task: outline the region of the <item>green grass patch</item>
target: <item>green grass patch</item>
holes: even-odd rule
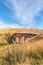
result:
[[[8,43],[0,43],[0,46],[4,46],[9,44]]]

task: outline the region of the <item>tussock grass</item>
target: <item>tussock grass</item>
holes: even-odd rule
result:
[[[40,40],[41,41],[35,42],[35,43],[31,43],[29,44],[27,43],[27,44],[11,44],[11,45],[8,45],[3,47],[4,50],[1,51],[2,52],[2,58],[3,60],[2,60],[3,65],[6,65],[7,62],[7,65],[18,65],[23,63],[24,64],[24,63],[27,63],[29,65],[30,64],[30,65],[40,65],[43,64],[43,42],[42,42],[43,40]],[[3,62],[5,62],[3,63]],[[5,63],[5,64],[4,63]]]

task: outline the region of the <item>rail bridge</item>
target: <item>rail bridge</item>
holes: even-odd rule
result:
[[[13,43],[28,43],[26,42],[30,40],[28,39],[30,39],[38,34],[36,33],[31,32],[27,33],[22,33],[18,32],[20,33],[14,33],[13,38]]]

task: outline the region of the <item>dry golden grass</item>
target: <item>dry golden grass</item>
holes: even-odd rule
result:
[[[10,28],[8,29],[0,29],[0,42],[3,43],[7,43],[6,39],[6,35],[4,34],[11,34],[12,35],[17,32],[30,32],[41,33],[42,35],[43,31],[43,30],[32,28],[16,28],[14,29]],[[41,35],[41,37],[42,37],[42,36]]]
[[[15,44],[17,43],[13,44],[4,46],[0,46],[1,57],[0,55],[0,57],[6,58],[9,57],[9,53],[11,58],[13,55],[13,59],[16,58],[16,52],[17,54],[18,59],[20,55],[20,57],[22,57],[21,61],[20,61],[21,62],[16,64],[18,65],[22,65],[20,64],[26,65],[24,64],[29,65],[30,61],[31,59],[31,61],[37,58],[33,58],[37,56],[38,59],[37,52],[40,56],[41,52],[43,53],[43,40],[40,40],[34,43],[30,43],[22,44]],[[25,56],[26,60],[24,63],[23,60]],[[14,59],[13,64],[14,65],[14,61],[15,61]],[[33,54],[36,53],[35,55]],[[22,52],[22,56],[21,54]],[[30,54],[31,52],[31,56]],[[30,65],[32,65],[31,63]],[[32,56],[33,55],[35,56]],[[26,57],[27,57],[27,58],[26,59]],[[29,60],[29,58],[30,58],[30,59]],[[43,59],[42,58],[42,60],[43,60]],[[36,62],[36,61],[35,60],[35,62]],[[12,62],[11,63],[12,65]],[[18,61],[19,61],[19,60],[18,60]]]
[[[5,33],[12,33],[10,34],[17,32],[35,32],[42,33],[43,31],[43,30],[32,28],[16,28],[12,29],[14,28],[11,28],[7,29],[0,29],[0,33],[4,34]]]
[[[6,45],[6,46],[0,46],[0,59],[3,59],[4,58],[4,60],[6,60],[8,62],[8,60],[10,60],[9,57],[13,58],[13,61],[11,60],[11,63],[12,65],[16,65],[14,63],[16,63],[17,60],[19,61],[17,62],[18,64],[17,65],[32,65],[32,64],[29,64],[31,60],[32,62],[35,61],[36,62],[38,58],[38,60],[42,59],[41,61],[43,61],[43,58],[42,58],[43,57],[43,39],[36,40],[40,37],[41,38],[42,37],[43,38],[43,34],[42,33],[43,33],[43,31],[38,29],[33,29],[32,27],[31,29],[2,29],[0,30],[0,34],[2,34],[2,36],[0,36],[0,40],[4,41],[5,40],[5,36],[4,33],[9,33],[12,34],[16,32],[38,32],[38,33],[41,33],[41,35],[39,35],[39,37],[38,36],[35,38],[32,39],[32,40],[35,40],[33,42],[31,41],[31,42],[28,42],[24,44],[17,44],[15,43],[16,44]],[[11,65],[9,63],[7,65]],[[35,64],[35,65],[39,65],[39,64]],[[8,60],[5,59],[8,58]],[[6,65],[6,64],[3,64],[3,65]],[[19,57],[21,57],[19,58]],[[22,58],[20,59],[20,58]],[[10,62],[10,61],[9,61]],[[1,64],[1,63],[0,63]],[[12,64],[13,63],[13,64]],[[43,65],[43,64],[42,65]]]
[[[11,52],[13,48],[14,48],[20,51],[23,50],[27,52],[32,51],[36,51],[40,50],[38,51],[43,50],[43,40],[39,40],[39,41],[32,43],[19,44],[15,44],[17,43],[13,44],[4,46],[0,46],[0,51],[2,51],[8,49],[9,49]]]

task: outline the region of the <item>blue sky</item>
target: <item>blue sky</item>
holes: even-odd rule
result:
[[[38,28],[43,29],[43,0],[0,0],[0,28]]]

